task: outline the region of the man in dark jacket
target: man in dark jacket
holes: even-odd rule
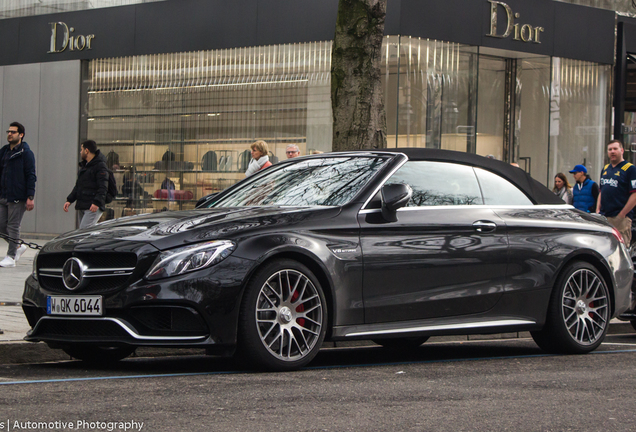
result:
[[[24,212],[33,210],[36,178],[35,159],[34,155],[27,143],[23,141],[25,134],[25,129],[23,125],[17,122],[12,122],[7,131],[8,144],[0,148],[0,232],[18,240],[20,233],[20,227]],[[15,267],[16,263],[27,248],[24,244],[19,247],[17,243],[9,241],[7,256],[0,263],[0,267]]]
[[[108,188],[109,174],[107,168],[105,156],[98,150],[96,142],[92,140],[82,142],[80,154],[81,159],[79,172],[75,187],[67,197],[67,201],[64,205],[64,211],[68,212],[69,207],[74,201],[77,213],[79,228],[86,228],[95,225],[98,221],[105,208],[105,201]]]

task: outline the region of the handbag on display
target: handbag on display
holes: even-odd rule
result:
[[[217,157],[216,152],[212,151],[208,151],[203,155],[202,162],[202,171],[212,172],[217,170]]]

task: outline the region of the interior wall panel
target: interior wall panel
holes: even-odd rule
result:
[[[6,129],[12,121],[20,121],[26,128],[25,140],[35,154],[37,176],[35,206],[33,211],[25,213],[21,228],[22,233],[47,233],[56,234],[75,229],[75,212],[64,213],[62,207],[68,194],[73,188],[77,171],[79,132],[80,61],[72,61],[0,67],[0,90],[2,127]],[[0,245],[0,255],[4,245]],[[6,144],[6,136],[2,144]]]
[[[37,205],[40,210],[36,215],[36,228],[39,233],[60,233],[75,229],[75,214],[74,205],[67,214],[61,209],[76,180],[78,156],[79,126],[80,70],[80,60],[41,64],[40,117],[39,122],[40,138],[37,157],[38,185],[38,194]]]
[[[5,67],[3,77],[2,127],[6,130],[10,122],[17,121],[25,126],[25,140],[29,145],[36,157],[36,170],[40,133],[39,129],[40,103],[40,84],[41,64],[28,64],[26,65],[14,65]],[[40,180],[36,185],[36,209],[30,212],[26,212],[21,225],[21,232],[36,232],[36,219],[38,211],[45,211],[44,209],[40,210],[38,204]],[[7,143],[5,134],[3,145]]]

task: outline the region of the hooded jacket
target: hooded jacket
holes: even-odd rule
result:
[[[105,211],[105,200],[108,187],[109,174],[107,169],[106,158],[98,149],[90,162],[83,161],[79,163],[80,167],[75,187],[66,199],[70,204],[76,201],[75,210],[88,210],[94,203],[101,211]]]
[[[21,144],[14,148],[13,154],[11,154],[5,165],[4,158],[7,152],[11,152],[10,145],[8,144],[0,148],[0,195],[4,189],[4,197],[9,202],[26,201],[28,197],[35,195],[36,172],[34,155],[27,143],[23,141]]]

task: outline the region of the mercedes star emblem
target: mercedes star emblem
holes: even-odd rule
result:
[[[63,267],[62,274],[63,282],[65,287],[70,290],[75,290],[81,287],[84,277],[85,265],[77,258],[68,258]]]

